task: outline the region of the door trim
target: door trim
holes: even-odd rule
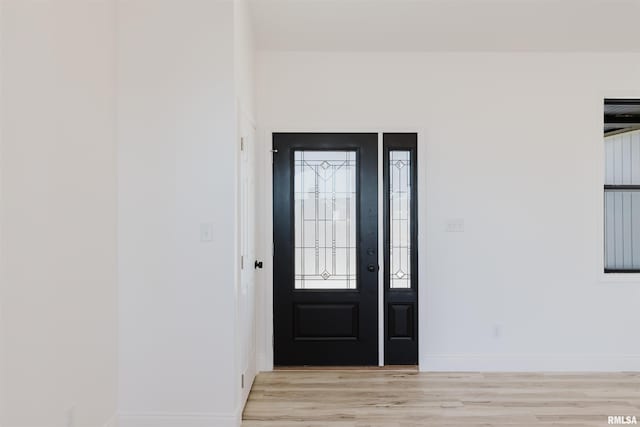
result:
[[[272,139],[274,133],[378,133],[381,147],[383,133],[417,133],[418,159],[421,167],[418,171],[418,176],[421,186],[418,195],[418,212],[426,216],[428,172],[429,164],[427,154],[429,146],[428,133],[424,125],[408,126],[383,125],[355,127],[347,127],[339,124],[316,127],[292,126],[285,124],[270,124],[259,129],[259,143],[262,157],[260,174],[262,181],[260,204],[262,215],[260,244],[261,254],[266,262],[258,280],[259,286],[259,308],[258,319],[262,324],[258,329],[258,371],[273,371],[273,264],[272,260],[273,248],[273,221],[272,208],[273,192],[272,169]],[[423,257],[417,261],[419,274],[423,283],[419,287],[418,301],[424,301],[427,292],[425,283],[427,267],[427,260]],[[421,220],[418,230],[418,252],[425,254],[426,238],[427,221]],[[418,338],[419,348],[425,348],[426,338],[426,328],[420,328]],[[426,355],[418,353],[418,365],[420,370],[421,360],[426,360]],[[382,299],[379,299],[380,310],[378,316],[383,316]],[[378,341],[380,346],[384,345],[383,339]],[[385,361],[380,356],[380,365]],[[379,352],[384,354],[382,347]],[[423,317],[419,312],[419,318]],[[384,334],[384,328],[380,329]]]

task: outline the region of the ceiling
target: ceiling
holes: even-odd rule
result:
[[[261,50],[362,51],[608,51],[614,52],[629,51],[640,52],[640,0],[248,0],[250,4],[257,48]]]

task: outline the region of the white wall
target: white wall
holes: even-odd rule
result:
[[[420,368],[429,370],[640,370],[640,344],[631,325],[640,323],[637,301],[640,297],[640,279],[603,279],[603,210],[604,150],[602,136],[603,97],[638,97],[640,93],[640,54],[360,53],[264,52],[258,54],[256,93],[258,120],[266,166],[271,131],[312,130],[398,130],[419,131],[420,183]],[[262,360],[263,369],[271,366],[269,293],[263,299]],[[466,230],[462,233],[445,233],[447,220],[463,218]],[[263,240],[269,241],[269,217],[265,217]],[[264,180],[269,183],[270,169],[265,167]],[[262,202],[268,213],[268,196]]]
[[[247,300],[255,288],[238,286],[237,191],[240,135],[253,135],[252,40],[246,5],[238,0],[3,0],[1,30],[2,69],[0,177],[1,218],[0,353],[2,384],[0,424],[10,426],[101,426],[112,422],[118,405],[120,426],[237,425],[243,399],[255,372],[255,357],[245,357],[242,367],[238,360],[252,347],[253,310],[247,310]],[[213,241],[201,241],[201,231],[212,225]],[[240,372],[247,372],[245,391],[240,388]]]
[[[2,41],[0,167],[2,286],[1,290],[3,355],[2,384],[5,389],[5,403],[1,421],[6,426],[67,426],[70,421],[82,427],[104,426],[116,412],[116,185],[114,96],[115,92],[114,68],[115,2],[110,0],[59,0],[53,1],[3,0],[0,26]]]
[[[82,426],[103,425],[116,412],[117,293],[115,270],[119,269],[119,331],[120,335],[119,404],[123,426],[168,422],[183,426],[192,423],[235,424],[240,410],[240,374],[238,334],[251,325],[237,323],[238,308],[236,182],[240,116],[252,117],[252,46],[245,5],[228,1],[70,0],[51,2],[6,0],[2,12],[2,188],[2,347],[5,366],[2,384],[8,391],[2,422],[8,425],[66,425],[70,414]],[[200,242],[201,225],[213,225],[213,242]],[[255,361],[247,360],[243,368],[255,373]],[[118,256],[116,263],[116,215],[119,229]]]
[[[233,37],[234,49],[234,76],[237,107],[243,115],[252,122],[255,122],[254,81],[255,77],[254,64],[255,59],[254,38],[249,6],[246,0],[234,0],[234,33]]]
[[[238,53],[234,26],[236,5],[230,0],[122,0],[118,12],[118,212],[119,230],[118,234],[120,339],[119,400],[121,426],[147,426],[236,425],[240,412],[240,382],[238,306],[238,218],[237,181],[239,154],[238,98],[250,101],[250,90],[242,83],[237,83],[239,65],[247,62],[245,53]],[[201,227],[213,227],[213,241],[201,241]]]

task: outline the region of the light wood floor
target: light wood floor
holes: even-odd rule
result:
[[[286,370],[260,374],[256,379],[244,412],[242,427],[336,427],[493,426],[606,426],[610,415],[636,416],[640,423],[640,373],[422,373],[407,371],[388,371],[329,370],[303,371]]]

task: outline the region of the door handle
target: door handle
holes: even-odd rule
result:
[[[367,270],[370,272],[375,272],[379,270],[379,268],[378,266],[373,264],[369,264],[367,267]]]

